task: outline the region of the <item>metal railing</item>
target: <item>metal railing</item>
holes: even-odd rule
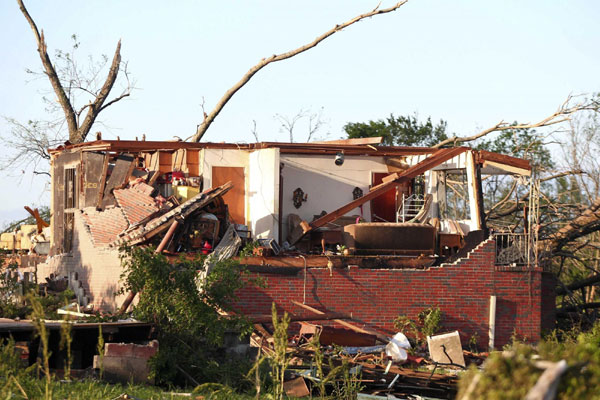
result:
[[[423,207],[425,203],[425,196],[421,194],[414,194],[410,196],[403,194],[402,199],[401,205],[397,211],[396,222],[405,222],[409,221],[415,217],[420,211]]]
[[[496,265],[508,266],[513,265],[523,266],[528,265],[534,266],[536,264],[534,254],[531,245],[531,236],[525,233],[494,233],[494,237],[496,244]]]

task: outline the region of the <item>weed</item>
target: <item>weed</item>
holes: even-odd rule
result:
[[[124,269],[121,293],[139,292],[139,301],[133,310],[133,316],[140,320],[154,323],[160,345],[158,353],[151,361],[152,373],[157,383],[168,385],[183,385],[190,381],[180,370],[184,370],[198,382],[210,382],[214,379],[221,383],[229,383],[237,379],[242,383],[248,383],[241,379],[236,378],[245,376],[244,368],[250,368],[249,364],[228,362],[222,355],[219,349],[227,332],[236,331],[243,335],[250,332],[250,324],[242,317],[224,317],[216,310],[231,311],[231,306],[235,299],[235,291],[243,286],[238,262],[234,260],[225,260],[216,263],[204,283],[204,291],[198,291],[195,281],[199,271],[203,268],[203,258],[192,260],[180,259],[175,263],[171,263],[163,254],[155,254],[152,248],[131,247],[122,249],[121,258]],[[212,368],[205,368],[208,363]]]
[[[274,329],[273,337],[274,341],[274,352],[271,359],[273,386],[273,393],[275,400],[279,400],[283,399],[284,391],[283,387],[284,383],[284,373],[290,362],[290,358],[287,353],[288,341],[288,337],[287,332],[290,320],[290,319],[286,311],[281,320],[279,320],[275,303],[272,303],[272,318]]]
[[[417,316],[418,323],[406,316],[399,316],[394,321],[394,327],[399,331],[404,333],[408,336],[412,336],[414,345],[423,346],[427,337],[436,334],[441,328],[441,323],[442,313],[439,307],[430,307],[419,312]]]
[[[47,400],[52,398],[51,385],[52,377],[50,372],[49,361],[51,354],[49,350],[49,335],[44,321],[45,319],[45,315],[43,306],[38,298],[33,293],[29,293],[27,297],[31,305],[32,309],[31,319],[36,331],[36,335],[39,337],[42,345],[42,369],[45,376],[45,397]],[[40,364],[40,360],[38,358],[38,365]]]
[[[101,380],[103,378],[104,370],[104,364],[103,364],[105,352],[105,344],[102,331],[102,325],[98,324],[98,333],[97,348],[98,356],[99,376]]]
[[[457,398],[461,398],[468,392],[472,398],[523,399],[542,373],[536,365],[535,361],[540,359],[555,362],[565,360],[570,367],[561,378],[558,388],[557,398],[566,399],[598,399],[598,389],[600,385],[600,322],[597,322],[590,332],[584,333],[558,331],[543,340],[536,347],[520,342],[516,336],[514,343],[506,347],[507,353],[492,353],[485,363],[482,373],[473,368],[460,378],[459,385],[459,392]]]
[[[72,335],[72,325],[67,318],[66,315],[61,324],[61,337],[59,347],[62,350],[66,350],[66,361],[64,367],[64,379],[69,380],[70,376],[72,361],[71,345],[73,340]]]
[[[424,337],[432,336],[440,330],[441,326],[441,318],[442,314],[441,310],[437,307],[431,307],[421,311],[418,315],[419,321],[421,325],[421,332]]]

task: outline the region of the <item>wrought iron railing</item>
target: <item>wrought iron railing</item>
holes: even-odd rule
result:
[[[513,265],[520,266],[534,266],[536,263],[534,251],[532,250],[531,236],[525,233],[494,233],[494,237],[496,245],[496,265],[509,266]]]

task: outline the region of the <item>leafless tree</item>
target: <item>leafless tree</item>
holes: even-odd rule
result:
[[[289,141],[294,143],[299,121],[300,122],[305,122],[306,126],[306,142],[310,142],[323,126],[325,123],[322,116],[323,108],[320,108],[318,112],[313,112],[309,110],[302,109],[293,116],[291,117],[279,114],[276,114],[274,117],[280,125],[280,132],[285,133],[289,136]]]
[[[302,46],[284,53],[277,54],[261,59],[257,64],[253,66],[243,75],[241,79],[228,90],[225,93],[217,103],[211,112],[205,113],[203,122],[197,126],[196,133],[191,138],[192,141],[199,142],[215,119],[235,93],[248,83],[253,76],[263,68],[272,63],[288,59],[313,48],[326,39],[336,33],[351,25],[373,16],[385,14],[395,11],[405,4],[409,0],[402,0],[387,8],[380,8],[380,4],[372,10],[359,15],[345,22],[336,25],[331,29],[320,35],[312,41]]]
[[[33,121],[31,120],[26,123],[22,123],[13,118],[5,118],[6,122],[11,128],[11,135],[2,138],[1,140],[7,148],[11,149],[11,153],[0,160],[0,170],[8,170],[12,171],[14,176],[20,170],[23,174],[31,167],[34,174],[50,176],[48,169],[50,157],[47,149],[56,147],[65,141],[60,132],[61,121]]]
[[[119,40],[106,77],[102,82],[99,76],[103,66],[108,64],[108,58],[104,57],[104,62],[99,64],[92,62],[90,70],[84,71],[78,64],[72,54],[58,52],[57,57],[64,62],[62,68],[57,69],[48,55],[47,46],[43,30],[39,31],[35,22],[24,5],[23,0],[17,0],[20,9],[32,29],[37,45],[37,50],[40,56],[44,73],[51,83],[52,88],[64,117],[68,131],[68,139],[72,144],[84,142],[99,114],[108,107],[129,96],[133,88],[127,68],[127,64],[121,61],[121,41]],[[111,99],[109,96],[120,74],[124,78],[125,83],[120,94]],[[78,96],[88,101],[84,104],[76,104]],[[76,40],[73,51],[79,46]]]

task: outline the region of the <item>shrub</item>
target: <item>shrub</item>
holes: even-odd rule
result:
[[[239,264],[232,259],[216,263],[208,277],[203,290],[199,291],[196,285],[196,276],[203,267],[202,258],[191,260],[181,258],[173,265],[163,254],[156,254],[152,248],[131,247],[122,249],[122,263],[124,270],[122,277],[124,284],[120,293],[132,291],[139,293],[139,301],[133,310],[134,317],[143,321],[152,322],[156,325],[158,339],[160,344],[158,353],[151,361],[154,376],[157,382],[163,384],[183,384],[190,379],[185,375],[191,375],[198,382],[212,381],[215,377],[211,370],[228,371],[219,367],[226,364],[226,360],[220,356],[219,348],[226,332],[235,331],[245,334],[250,333],[250,324],[240,317],[223,316],[219,311],[231,311],[231,305],[235,299],[235,291],[243,286]],[[220,377],[227,381],[227,376]]]
[[[600,385],[600,321],[588,332],[571,334],[567,332],[555,333],[540,342],[537,347],[517,342],[508,347],[504,353],[493,353],[484,364],[484,369],[480,373],[474,366],[460,379],[458,398],[462,398],[466,392],[470,392],[470,398],[509,399],[523,399],[536,382],[543,371],[535,366],[535,361],[544,360],[556,362],[564,359],[569,367],[560,380],[557,399],[600,399],[598,389]]]

